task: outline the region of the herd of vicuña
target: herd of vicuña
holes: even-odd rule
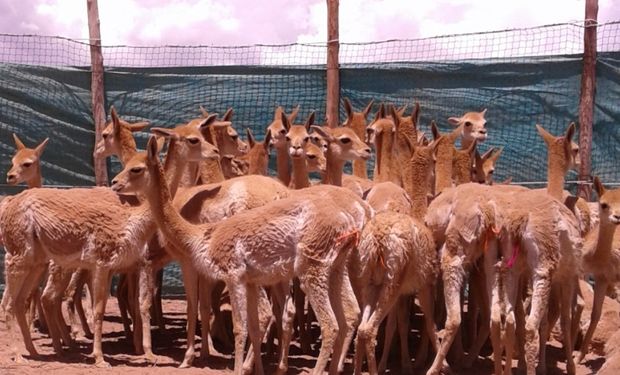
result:
[[[42,187],[41,161],[48,139],[30,149],[14,134],[16,152],[6,178],[9,184],[27,183],[28,189],[0,201],[0,235],[5,250],[5,288],[2,303],[15,362],[25,362],[20,342],[32,358],[38,356],[31,334],[35,322],[49,334],[56,354],[75,347],[78,334],[92,339],[95,366],[108,367],[102,351],[102,324],[113,275],[120,274],[116,294],[126,336],[132,340],[135,352],[154,362],[151,323],[166,330],[161,301],[162,269],[172,261],[180,265],[187,303],[187,347],[180,367],[190,367],[195,357],[195,333],[200,315],[201,338],[200,357],[209,366],[209,338],[234,346],[234,373],[265,373],[263,352],[277,349],[276,373],[287,373],[290,345],[295,340],[303,353],[311,353],[313,345],[321,346],[312,373],[341,373],[349,361],[354,372],[376,374],[386,370],[390,352],[399,352],[401,364],[391,371],[412,372],[414,366],[435,375],[449,368],[469,368],[482,358],[484,344],[490,339],[495,374],[512,374],[513,358],[527,374],[545,373],[547,344],[558,319],[566,373],[572,374],[588,352],[608,289],[620,280],[620,190],[607,190],[597,177],[593,181],[599,204],[591,204],[565,191],[565,175],[579,164],[579,151],[572,139],[576,130],[573,123],[558,137],[535,125],[547,148],[547,189],[530,189],[505,182],[493,184],[493,174],[503,149],[490,148],[481,155],[476,148],[487,139],[486,109],[447,119],[454,130],[442,135],[433,121],[428,135],[421,131],[419,103],[412,110],[381,104],[368,124],[373,102],[357,113],[345,98],[346,121],[339,127],[317,126],[312,112],[304,122],[296,121],[299,107],[288,113],[279,106],[260,143],[248,128],[246,144],[232,126],[232,108],[221,117],[200,107],[200,116],[173,128],[151,128],[146,151],[138,151],[133,133],[146,129],[148,122],[130,123],[120,118],[114,109],[94,153],[101,157],[116,156],[124,167],[108,187],[60,189]],[[580,323],[585,304],[579,281],[591,278],[595,286],[590,323],[582,331]],[[227,330],[222,304],[230,302],[233,330]],[[276,154],[277,177],[268,177],[270,151]],[[373,179],[366,168],[374,148]],[[320,329],[320,340],[311,331],[316,321]],[[343,173],[347,162],[352,162],[352,175]],[[415,355],[410,355],[409,342],[416,342]],[[16,320],[22,340],[14,337]],[[391,348],[396,332],[399,344]]]

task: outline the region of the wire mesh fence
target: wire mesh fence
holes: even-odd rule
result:
[[[489,139],[480,147],[503,146],[504,150],[496,170],[498,180],[512,176],[514,181],[531,183],[546,180],[546,148],[533,126],[538,122],[554,134],[560,134],[571,121],[577,122],[583,47],[583,24],[566,23],[524,29],[367,43],[340,43],[340,61],[341,97],[348,97],[358,110],[372,100],[403,105],[418,101],[422,108],[422,130],[427,131],[431,119],[437,120],[441,130],[448,131],[447,117],[487,108]],[[173,126],[197,117],[199,105],[212,112],[222,113],[231,106],[235,111],[233,122],[238,131],[248,126],[261,139],[277,105],[288,109],[300,104],[300,119],[316,110],[319,120],[325,119],[326,81],[325,77],[326,43],[311,44],[261,45],[229,47],[207,46],[102,46],[105,69],[104,79],[106,108],[113,104],[122,117],[130,121],[147,120],[154,126]],[[75,186],[94,184],[93,162],[94,128],[90,105],[90,46],[87,41],[45,36],[0,34],[0,171],[7,171],[14,148],[11,133],[16,132],[27,145],[34,145],[50,136],[50,142],[43,156],[42,172],[46,184]],[[598,25],[597,89],[593,131],[593,173],[610,183],[619,183],[620,119],[620,25],[620,21]],[[143,148],[148,132],[138,133],[138,146]],[[109,176],[113,176],[120,166],[112,161]]]

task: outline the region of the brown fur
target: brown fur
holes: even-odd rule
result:
[[[620,280],[620,231],[617,226],[620,222],[620,189],[610,190],[605,189],[597,176],[594,182],[594,186],[599,198],[599,224],[587,234],[584,247],[583,262],[585,274],[594,275],[594,300],[589,325],[581,345],[580,352],[576,360],[580,363],[588,352],[591,341],[602,313],[602,308],[607,289],[611,285],[617,284]]]
[[[374,374],[378,373],[374,354],[376,337],[380,323],[388,314],[401,294],[419,293],[420,304],[425,316],[426,331],[435,350],[438,344],[433,317],[432,296],[431,292],[438,274],[438,259],[432,234],[420,220],[424,216],[427,203],[426,191],[421,191],[412,198],[413,206],[410,210],[410,214],[385,211],[375,216],[369,224],[364,227],[360,244],[351,261],[351,275],[355,275],[354,284],[361,298],[363,312],[362,321],[359,328],[356,345],[355,371],[360,374],[364,352],[368,360],[369,373]],[[416,147],[405,169],[413,170],[407,175],[414,176],[413,186],[422,186],[422,190],[428,187],[427,181],[430,177],[434,164],[435,142],[427,147]],[[401,343],[403,361],[405,368],[410,367],[408,347]],[[388,350],[389,342],[384,348],[384,353]]]
[[[283,116],[286,117],[289,124],[293,124],[299,110],[299,106],[295,107],[290,115],[286,115],[282,107],[277,107],[274,116],[272,123],[267,127],[267,131],[271,133],[271,137],[272,145],[275,147],[276,151],[277,172],[278,178],[285,186],[288,186],[290,182],[290,171],[289,160],[285,136],[288,130],[282,120]]]
[[[366,134],[367,118],[374,102],[372,99],[361,112],[355,112],[348,98],[343,98],[344,106],[347,117],[343,125],[344,126],[352,128],[360,139],[364,139]],[[352,172],[354,176],[365,179],[368,179],[368,177],[366,161],[362,160],[354,160],[352,164]]]
[[[491,187],[475,184],[465,184],[445,191],[431,203],[426,221],[433,230],[436,241],[443,243],[441,264],[443,274],[445,302],[448,314],[444,338],[429,374],[437,373],[460,324],[460,291],[465,270],[481,256],[486,243],[488,247],[484,254],[485,272],[487,280],[487,296],[490,306],[495,308],[490,312],[493,329],[492,340],[495,352],[496,373],[501,372],[501,345],[497,340],[498,316],[499,297],[506,303],[506,355],[510,364],[514,341],[516,292],[518,276],[528,268],[534,279],[532,309],[526,323],[526,356],[528,373],[533,373],[535,366],[535,359],[539,352],[539,329],[553,283],[568,286],[563,292],[562,304],[569,303],[571,295],[571,279],[579,262],[581,244],[575,220],[564,205],[545,194],[517,187],[495,185]],[[506,260],[513,256],[512,240],[519,241],[521,250],[512,268],[505,269],[501,277],[505,293],[501,297],[495,283],[495,261],[500,254]],[[571,323],[570,317],[562,314],[563,330]],[[481,339],[486,339],[486,335],[479,335]],[[500,231],[495,236],[494,230]],[[507,365],[506,372],[511,369]]]
[[[168,239],[193,258],[198,271],[225,280],[230,293],[235,331],[235,373],[241,373],[245,337],[249,330],[256,357],[260,357],[260,336],[258,331],[257,300],[257,286],[278,283],[298,275],[304,286],[322,327],[323,341],[315,372],[322,372],[335,341],[338,330],[344,328],[343,306],[340,298],[343,260],[346,250],[341,247],[350,245],[349,238],[340,244],[336,241],[339,236],[360,230],[371,215],[370,211],[360,199],[342,189],[321,187],[330,193],[315,194],[277,201],[251,211],[238,214],[219,224],[205,224],[201,226],[193,226],[182,219],[172,207],[169,192],[163,178],[163,173],[154,152],[154,142],[151,138],[148,149],[149,155],[146,166],[140,175],[131,175],[127,169],[117,176],[126,188],[145,191],[161,230]],[[260,361],[256,361],[256,373],[263,373]],[[343,215],[333,215],[334,209]],[[282,242],[283,233],[289,233]]]

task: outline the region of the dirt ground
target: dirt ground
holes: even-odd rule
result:
[[[163,334],[156,330],[153,331],[153,348],[158,360],[156,364],[150,364],[138,356],[132,355],[133,347],[125,338],[118,312],[116,299],[112,296],[108,302],[103,329],[104,333],[103,350],[107,361],[113,366],[109,369],[100,369],[93,366],[94,360],[89,356],[92,349],[91,340],[79,336],[78,341],[79,352],[66,352],[63,358],[54,355],[50,339],[36,330],[34,334],[35,345],[41,354],[40,358],[28,358],[28,364],[14,364],[9,346],[10,340],[7,333],[5,322],[0,320],[0,374],[101,374],[182,374],[186,375],[197,374],[213,374],[232,373],[233,357],[231,352],[220,353],[211,346],[211,357],[206,361],[201,361],[198,357],[194,362],[194,367],[190,369],[177,369],[182,360],[185,346],[185,300],[163,300],[163,306],[166,322],[166,330]],[[289,365],[289,374],[306,373],[311,369],[318,354],[318,344],[313,345],[313,356],[302,355],[298,344],[294,343],[290,350]],[[562,351],[558,342],[552,342],[548,347],[548,375],[565,374],[565,369]],[[585,363],[577,366],[577,375],[595,374],[604,362],[604,358],[591,353],[586,358]],[[492,373],[492,362],[489,356],[477,361],[473,369],[467,371],[455,370],[454,373],[467,375]],[[263,356],[263,362],[266,366],[266,373],[273,373],[276,360],[273,356]],[[398,369],[399,359],[395,357],[391,364],[393,374],[401,373]],[[345,373],[352,373],[351,359],[353,355],[349,355]],[[200,344],[199,334],[197,335],[197,355]],[[489,348],[485,348],[485,355],[490,354]],[[415,350],[415,346],[411,346],[410,350]],[[515,360],[513,368],[518,366]],[[318,326],[315,333],[318,337]],[[423,374],[422,370],[416,373]]]

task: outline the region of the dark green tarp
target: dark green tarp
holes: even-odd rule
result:
[[[533,126],[538,122],[554,134],[560,134],[572,120],[577,122],[582,62],[580,55],[565,56],[434,62],[363,64],[344,64],[341,69],[341,96],[350,98],[356,108],[361,109],[370,99],[402,105],[418,100],[422,107],[422,130],[427,131],[431,119],[436,119],[442,131],[450,130],[446,118],[468,111],[487,108],[489,140],[480,147],[504,146],[495,177],[500,180],[510,176],[517,182],[546,181],[546,148]],[[105,72],[106,107],[114,105],[122,117],[131,120],[149,120],[153,126],[173,126],[198,116],[200,105],[213,112],[223,113],[229,106],[235,108],[234,125],[239,131],[249,126],[259,138],[263,137],[265,127],[272,119],[275,106],[282,105],[288,109],[301,104],[300,119],[316,109],[319,121],[324,118],[326,84],[324,66],[263,67],[259,66],[228,66],[224,67],[150,68],[109,68]],[[92,185],[94,181],[92,158],[94,137],[90,103],[90,73],[86,68],[52,67],[0,63],[0,169],[3,177],[9,167],[14,148],[11,132],[17,133],[25,144],[32,146],[49,136],[50,142],[42,158],[44,182],[51,185]],[[620,182],[620,52],[599,53],[597,68],[597,85],[593,143],[593,173],[607,182]],[[139,135],[139,147],[144,147],[147,132]],[[111,165],[111,178],[119,168],[115,160]],[[5,192],[12,193],[17,190],[4,187]]]

